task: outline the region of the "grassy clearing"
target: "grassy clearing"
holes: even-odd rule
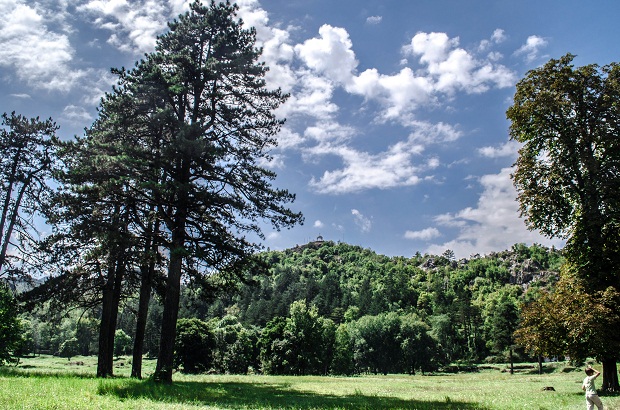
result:
[[[461,410],[583,409],[585,405],[580,386],[583,372],[579,371],[564,372],[559,370],[541,375],[526,373],[510,374],[491,369],[473,373],[425,376],[398,375],[347,377],[317,377],[205,375],[195,376],[175,374],[173,386],[162,386],[147,380],[141,381],[129,378],[131,363],[125,358],[117,359],[115,371],[118,377],[102,380],[94,378],[96,367],[95,357],[79,357],[69,360],[51,357],[39,357],[25,360],[16,368],[3,368],[0,372],[0,409],[111,409],[266,409],[380,409]],[[607,409],[620,409],[620,397],[605,396],[603,400]],[[145,376],[152,372],[154,361],[145,361]],[[552,386],[556,391],[543,391],[545,386]]]

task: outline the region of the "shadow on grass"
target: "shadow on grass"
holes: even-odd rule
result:
[[[430,410],[486,410],[488,408],[475,403],[452,401],[448,396],[442,401],[422,401],[366,395],[359,391],[343,396],[339,396],[291,390],[289,385],[285,383],[240,383],[236,382],[218,383],[176,382],[172,385],[163,385],[148,381],[128,380],[118,383],[102,381],[98,389],[98,394],[115,396],[121,399],[144,399],[172,403],[215,406],[225,409],[256,408],[265,409],[407,409]]]

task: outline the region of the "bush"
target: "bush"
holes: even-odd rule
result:
[[[132,349],[132,338],[128,335],[121,329],[117,329],[115,333],[114,344],[114,353],[117,357],[123,355],[129,354]]]
[[[176,368],[181,368],[182,372],[186,373],[195,374],[209,370],[213,362],[213,351],[216,347],[214,332],[207,323],[198,319],[193,318],[191,319],[179,319],[177,323],[177,335],[175,344],[174,363]]]
[[[69,359],[74,356],[78,355],[79,350],[79,346],[77,338],[71,338],[61,343],[58,353],[60,357],[64,357]]]

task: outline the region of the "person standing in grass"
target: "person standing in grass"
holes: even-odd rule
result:
[[[600,374],[600,372],[594,369],[589,365],[585,370],[586,376],[583,381],[582,386],[582,390],[584,390],[586,399],[587,409],[592,410],[595,404],[598,410],[603,410],[603,406],[602,402],[597,393],[595,386],[594,381]]]

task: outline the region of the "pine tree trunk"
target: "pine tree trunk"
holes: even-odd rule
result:
[[[182,261],[182,256],[174,252],[170,259],[165,299],[162,317],[162,323],[160,343],[160,349],[157,362],[155,374],[155,380],[163,383],[172,384],[172,379],[173,361],[174,347],[176,335],[176,326],[180,294],[180,284]]]
[[[110,353],[108,356],[108,362],[107,366],[111,376],[113,372],[113,367],[115,334],[117,326],[118,312],[120,303],[122,282],[124,277],[125,268],[124,259],[118,258],[114,278],[114,286],[112,294],[112,299],[110,311],[110,325],[108,329],[108,349]]]
[[[145,333],[146,335],[146,328],[152,283],[152,278],[155,267],[155,262],[150,262],[148,266],[144,266],[142,271],[141,284],[138,309],[136,323],[136,329],[133,350],[132,370],[131,377],[141,379],[142,361]]]
[[[114,288],[114,270],[116,265],[110,261],[108,265],[107,281],[106,282],[102,292],[102,310],[99,331],[99,343],[98,354],[97,377],[108,377],[113,375],[113,371],[110,365],[110,358],[113,354],[113,351],[110,351],[110,345],[109,340],[110,334],[109,330],[111,326],[112,309],[113,301],[112,303]]]
[[[160,342],[160,348],[154,377],[155,381],[170,384],[172,383],[172,372],[174,364],[174,348],[176,336],[176,327],[178,315],[180,292],[180,283],[182,271],[182,267],[185,251],[185,224],[186,220],[185,207],[181,206],[175,218],[175,228],[173,231],[172,236],[168,274],[164,304],[162,315],[162,322]],[[182,205],[185,202],[180,201]]]

